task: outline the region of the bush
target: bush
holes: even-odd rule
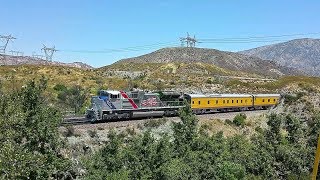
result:
[[[255,128],[255,131],[259,133],[263,133],[265,131],[259,126]]]
[[[87,131],[90,137],[93,138],[98,137],[97,132],[96,130],[90,130],[90,129]]]
[[[233,123],[230,119],[226,119],[225,122],[225,124],[232,125],[233,125]]]
[[[132,128],[128,127],[127,126],[126,131],[127,134],[132,136],[136,134],[135,129],[134,127],[130,127]]]
[[[284,97],[284,103],[290,105],[292,104],[298,100],[305,95],[304,94],[303,92],[299,92],[295,95],[285,94]]]
[[[246,115],[244,114],[239,114],[235,116],[233,120],[233,123],[237,126],[241,126],[242,128],[245,124]]]
[[[66,127],[66,132],[63,134],[67,137],[70,137],[75,135],[75,130],[73,126],[71,125],[67,126]]]
[[[163,118],[158,120],[155,119],[146,121],[144,124],[145,127],[148,127],[153,128],[158,127],[165,124],[167,122],[167,118]]]
[[[65,85],[61,84],[57,84],[52,88],[56,91],[66,91],[67,89],[67,87]]]

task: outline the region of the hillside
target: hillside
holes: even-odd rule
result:
[[[3,65],[47,65],[64,66],[80,68],[87,69],[92,69],[93,67],[87,64],[81,62],[65,63],[54,61],[48,61],[38,58],[31,57],[27,56],[19,56],[1,55],[0,53],[0,66]]]
[[[304,72],[309,75],[316,76],[320,76],[320,39],[311,39],[308,38],[304,39],[297,39],[282,43],[275,44],[242,51],[240,53],[268,60],[272,60],[280,64],[280,65],[298,69],[299,70]]]
[[[174,48],[164,48],[151,53],[136,57],[121,60],[115,63],[117,64],[126,62],[145,63],[172,63],[176,62],[185,63],[200,63],[211,64],[217,67],[225,69],[230,71],[234,71],[255,74],[271,77],[278,77],[284,75],[295,75],[300,73],[292,68],[283,67],[271,61],[265,61],[259,58],[249,56],[237,53],[216,50],[214,49],[196,48],[176,47]]]

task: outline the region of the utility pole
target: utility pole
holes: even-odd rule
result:
[[[186,42],[187,47],[195,47],[196,43],[198,42],[194,34],[193,38],[191,37],[190,36],[188,32],[187,33],[187,37],[180,37],[181,46],[184,47],[184,46]]]
[[[6,49],[9,42],[10,41],[14,40],[12,39],[16,39],[16,38],[10,35],[6,36],[4,35],[0,35],[0,40],[5,43],[4,44],[3,46],[0,46],[0,54],[5,54]]]
[[[40,50],[43,50],[45,54],[46,60],[48,61],[52,61],[53,54],[54,52],[59,51],[55,49],[55,46],[54,46],[51,48],[49,48],[44,45],[43,44],[44,47]]]

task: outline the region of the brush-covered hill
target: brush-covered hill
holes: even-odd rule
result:
[[[28,56],[19,56],[1,55],[0,53],[0,66],[3,65],[47,65],[64,66],[80,68],[87,69],[92,69],[93,67],[87,64],[81,62],[65,63],[54,61],[48,61],[38,58],[36,58]]]
[[[251,49],[244,51],[239,52],[246,55],[247,55],[264,59],[268,60],[272,60],[280,64],[280,65],[298,69],[299,70],[304,72],[309,75],[316,76],[320,76],[320,39],[315,39],[305,38],[303,39],[297,39],[281,43]]]
[[[175,62],[184,63],[197,63],[210,64],[223,69],[230,71],[246,73],[255,74],[270,77],[278,77],[284,75],[294,75],[301,74],[297,70],[278,65],[277,63],[270,61],[265,61],[259,58],[232,52],[221,51],[213,49],[199,48],[176,47],[172,48],[165,48],[155,51],[151,53],[136,57],[133,58],[123,59],[114,64],[129,63],[133,62],[136,63],[177,63]]]
[[[116,64],[117,68],[122,69],[124,67],[138,69],[139,67],[141,71],[116,71],[115,66],[89,70],[85,69],[61,66],[36,65],[0,66],[0,89],[7,91],[13,91],[21,88],[29,81],[34,79],[39,80],[43,75],[48,81],[47,95],[55,100],[58,92],[54,87],[58,85],[63,85],[67,87],[78,85],[87,90],[91,95],[95,95],[98,89],[128,90],[132,88],[137,88],[147,90],[175,90],[183,92],[223,93],[275,93],[286,92],[286,88],[296,89],[304,87],[309,90],[316,88],[320,90],[320,78],[315,77],[293,76],[284,76],[273,81],[245,81],[234,79],[220,79],[218,74],[228,76],[234,76],[236,72],[226,70],[210,65],[199,63],[192,64],[184,63],[150,63],[146,65],[142,65],[138,63],[130,63],[126,64]],[[159,68],[150,72],[144,70],[149,68],[151,69],[155,66]],[[245,77],[253,74],[236,74]],[[131,78],[129,72],[137,74]],[[120,75],[116,73],[125,73]]]

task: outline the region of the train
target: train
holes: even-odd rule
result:
[[[169,91],[158,91],[152,92],[138,91],[106,90],[100,90],[97,96],[91,96],[91,105],[86,112],[86,117],[92,121],[90,122],[117,120],[124,119],[157,117],[170,116],[174,116],[178,115],[180,109],[185,106],[185,102],[189,104],[194,114],[202,114],[219,112],[238,111],[261,109],[266,109],[274,106],[278,104],[281,97],[281,94],[190,94],[181,92]]]

